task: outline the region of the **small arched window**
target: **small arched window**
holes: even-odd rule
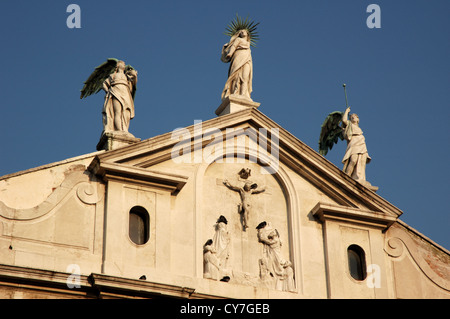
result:
[[[366,277],[366,269],[365,254],[363,249],[357,245],[350,245],[347,250],[349,272],[352,277],[356,280],[363,281]]]
[[[141,245],[146,243],[149,239],[149,215],[146,209],[140,206],[135,206],[130,210],[129,217],[129,236],[132,241],[136,244]]]

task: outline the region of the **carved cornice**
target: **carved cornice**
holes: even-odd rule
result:
[[[142,280],[111,276],[95,273],[88,275],[77,275],[79,288],[74,289],[68,288],[68,279],[71,283],[71,273],[24,267],[0,264],[0,285],[5,286],[16,287],[25,290],[32,290],[38,297],[41,292],[48,298],[49,295],[64,295],[69,297],[100,298],[111,296],[118,298],[152,298],[157,297],[194,298],[221,298],[218,296],[209,295],[195,292],[195,288],[152,282],[146,280]]]
[[[118,180],[132,183],[143,184],[153,186],[170,191],[172,195],[176,195],[184,186],[187,183],[188,177],[174,174],[150,170],[130,165],[106,162],[102,162],[97,156],[88,168],[95,174],[99,176],[105,181],[112,180]]]
[[[348,207],[338,206],[331,205],[319,202],[311,211],[314,217],[316,217],[319,221],[324,222],[327,220],[331,220],[350,223],[363,225],[376,228],[379,228],[383,230],[389,227],[398,219],[380,212],[371,211]]]
[[[261,128],[265,128],[269,131],[273,128],[279,129],[279,157],[280,161],[302,176],[340,205],[357,208],[363,206],[372,211],[379,211],[395,217],[400,216],[403,212],[383,198],[347,175],[341,170],[313,149],[305,144],[255,108],[244,110],[224,115],[202,122],[202,130],[205,132],[212,129],[226,130],[228,128],[241,128],[256,132]],[[135,167],[146,168],[170,159],[172,149],[179,141],[172,138],[172,131],[119,149],[102,153],[97,156],[98,162],[105,163],[112,163],[128,165]],[[196,143],[202,143],[201,148],[211,141],[202,141],[201,136],[202,132],[197,132],[195,124],[184,128],[191,135],[191,140],[185,143],[191,143],[191,149],[197,147]],[[271,136],[266,139],[271,142]],[[271,143],[267,143],[269,148]]]
[[[153,295],[160,296],[183,298],[189,298],[194,292],[196,288],[193,288],[178,286],[133,279],[111,276],[93,273],[88,278],[91,285],[103,294],[112,292],[124,295],[131,294],[135,295],[138,290],[140,295],[149,296]]]

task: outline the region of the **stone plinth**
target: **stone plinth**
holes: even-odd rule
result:
[[[121,131],[116,131],[110,132],[103,133],[97,145],[97,150],[111,150],[130,145],[138,142],[142,139],[134,137],[131,133]]]
[[[376,192],[379,188],[380,187],[371,185],[371,183],[367,181],[358,181],[366,187],[370,189],[371,191]]]
[[[220,116],[239,111],[251,108],[258,108],[260,105],[260,103],[255,102],[250,99],[243,96],[237,95],[230,95],[223,100],[221,104],[217,109],[215,112],[216,115]]]

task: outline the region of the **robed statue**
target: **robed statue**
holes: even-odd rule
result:
[[[228,26],[225,33],[226,35],[230,36],[230,41],[222,46],[221,61],[225,63],[230,63],[227,80],[221,96],[222,100],[233,94],[242,96],[251,100],[253,69],[251,51],[250,47],[255,45],[258,38],[256,28],[259,23],[255,23],[247,18],[245,20],[236,15],[236,19],[231,22]]]
[[[278,230],[272,227],[271,223],[263,221],[256,227],[257,233],[258,241],[263,244],[263,257],[259,260],[260,270],[260,280],[269,288],[285,291],[295,291],[295,286],[294,273],[291,262],[282,256],[281,249],[282,244]]]
[[[103,119],[103,133],[119,131],[128,133],[130,121],[134,117],[135,113],[134,101],[137,81],[137,72],[131,65],[126,65],[124,61],[112,58],[108,58],[106,62],[98,66],[84,83],[80,98],[84,98],[97,93],[103,89],[106,93],[102,111]]]
[[[371,159],[368,153],[367,147],[362,129],[359,126],[359,118],[357,114],[350,114],[351,110],[347,103],[347,107],[344,112],[336,111],[329,114],[321,126],[321,131],[319,141],[319,153],[324,156],[339,140],[347,140],[347,147],[342,162],[344,164],[343,171],[355,180],[376,191],[377,187],[373,187],[370,183],[366,181],[366,164],[370,163]],[[345,83],[344,88],[345,91]]]

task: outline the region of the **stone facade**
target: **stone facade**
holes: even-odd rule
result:
[[[0,298],[150,298],[156,296],[191,298],[450,298],[450,253],[400,220],[401,210],[347,175],[312,149],[253,107],[218,112],[221,116],[202,123],[201,131],[195,125],[186,128],[177,136],[172,132],[109,150],[105,150],[37,168],[0,177]],[[137,243],[131,236],[134,211],[143,219],[143,242]],[[356,247],[362,278],[355,278],[352,268],[352,247]],[[240,194],[248,181],[248,191],[265,188],[259,192]],[[243,211],[248,211],[247,227],[243,227]],[[227,129],[235,134],[230,137],[225,134]],[[269,146],[262,153],[262,144]],[[227,187],[226,181],[237,189]]]

